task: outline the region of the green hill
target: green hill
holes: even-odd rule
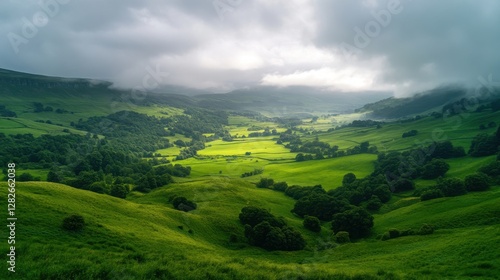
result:
[[[16,279],[250,279],[352,279],[427,279],[494,279],[500,271],[500,253],[496,245],[500,241],[498,224],[500,196],[498,187],[491,191],[419,203],[376,216],[373,239],[339,246],[332,249],[318,250],[318,246],[331,240],[327,223],[320,234],[311,233],[301,227],[301,219],[289,213],[294,201],[281,193],[257,188],[245,182],[215,178],[200,181],[180,183],[143,195],[136,194],[125,200],[118,199],[51,183],[17,183]],[[273,214],[282,216],[305,235],[309,245],[306,250],[295,252],[270,252],[243,244],[243,228],[236,217],[244,205],[257,205],[270,209]],[[375,240],[376,234],[392,228],[404,229],[419,226],[423,223],[430,223],[436,226],[436,233],[428,236],[411,236],[383,241]],[[181,194],[196,201],[199,205],[198,209],[188,213],[174,210],[168,202],[169,196]],[[61,228],[62,219],[71,214],[81,214],[88,226],[80,233],[67,232]],[[239,243],[228,242],[231,233],[237,234]],[[6,197],[6,184],[1,183],[1,197]],[[8,271],[4,270],[1,278],[6,279]],[[4,241],[3,250],[8,250]]]

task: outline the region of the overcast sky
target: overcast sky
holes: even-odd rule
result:
[[[497,81],[500,68],[500,0],[365,0],[361,1],[345,0],[254,0],[136,0],[29,0],[23,1],[5,0],[0,2],[0,68],[47,75],[107,79],[122,87],[155,86],[157,82],[220,91],[263,85],[287,86],[292,85],[311,86],[344,91],[382,90],[393,91],[396,96],[402,96],[445,84],[475,84],[478,77],[492,75]],[[38,2],[49,3],[43,8]]]

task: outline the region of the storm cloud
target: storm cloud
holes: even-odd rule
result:
[[[500,3],[494,0],[432,1],[391,0],[337,1],[319,0],[314,1],[300,0],[254,1],[232,0],[198,1],[192,0],[154,1],[111,0],[107,1],[44,0],[40,1],[1,1],[0,6],[0,53],[2,57],[0,68],[47,75],[111,80],[118,87],[134,87],[152,70],[162,72],[161,83],[179,85],[222,92],[234,89],[258,86],[307,86],[340,91],[391,91],[399,97],[446,84],[475,85],[479,76],[498,75],[500,68],[499,60],[500,38]]]

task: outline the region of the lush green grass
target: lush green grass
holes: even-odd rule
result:
[[[198,151],[198,154],[202,156],[244,156],[247,152],[251,153],[252,157],[273,160],[293,159],[296,154],[292,153],[282,145],[276,144],[276,141],[270,137],[255,137],[257,138],[236,139],[230,142],[218,140],[207,143],[205,149]]]
[[[83,135],[87,134],[85,132],[74,129],[70,127],[64,127],[56,125],[37,122],[25,119],[17,118],[0,118],[0,132],[8,135],[11,134],[32,134],[36,137],[44,134],[57,135],[67,134],[69,132],[63,132],[64,129],[67,129],[71,133]]]
[[[301,277],[308,279],[349,279],[356,274],[361,279],[433,279],[467,279],[475,275],[479,279],[494,279],[500,271],[498,212],[500,193],[498,188],[491,191],[413,204],[375,217],[374,238],[321,251],[316,250],[316,246],[329,240],[329,225],[325,223],[321,234],[312,233],[302,228],[301,219],[289,213],[294,201],[282,193],[258,188],[244,181],[213,177],[198,181],[178,183],[145,195],[133,194],[128,201],[52,183],[17,183],[17,225],[16,229],[17,275],[19,279],[55,278],[60,279],[155,279],[297,279]],[[308,243],[307,250],[296,252],[271,252],[244,245],[243,228],[236,217],[244,205],[255,205],[267,208],[276,215],[281,216],[303,233]],[[436,225],[437,231],[431,236],[411,236],[385,241],[375,240],[376,235],[390,228],[418,227],[422,222]],[[79,233],[65,232],[60,226],[63,218],[72,213],[82,214],[88,227]],[[175,211],[167,201],[174,195],[183,195],[198,203],[198,209],[188,213]],[[243,242],[234,244],[227,241],[232,232]],[[7,188],[5,183],[0,183],[0,196],[6,197]],[[5,279],[8,272],[4,269],[0,276]],[[1,250],[6,251],[7,244],[3,241]]]

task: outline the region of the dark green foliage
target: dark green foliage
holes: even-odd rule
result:
[[[53,182],[58,183],[62,181],[62,179],[57,173],[53,171],[49,171],[49,173],[47,175],[47,181],[49,182]]]
[[[410,180],[406,179],[399,179],[399,180],[392,182],[391,188],[392,188],[395,193],[406,191],[413,190],[415,189],[414,182]]]
[[[254,169],[254,170],[250,172],[246,172],[241,175],[242,178],[247,177],[248,177],[256,175],[261,174],[263,173],[263,169]]]
[[[401,234],[401,233],[398,229],[392,228],[394,229],[390,229],[389,232],[388,230],[389,236],[391,239],[399,237]]]
[[[349,232],[350,236],[355,239],[363,237],[369,234],[370,230],[373,226],[373,216],[364,209],[363,208],[355,207],[357,208],[333,215],[332,226],[332,230],[336,233],[340,231],[345,231]]]
[[[335,240],[336,242],[341,244],[345,243],[349,243],[350,241],[350,239],[349,232],[345,231],[340,231],[335,234]]]
[[[80,215],[76,215],[76,214],[67,217],[63,219],[62,225],[63,229],[70,231],[79,231],[83,229],[85,225],[85,223],[84,218]]]
[[[434,232],[434,228],[431,226],[427,224],[423,224],[419,230],[418,233],[420,235],[428,235],[433,233]]]
[[[115,197],[122,198],[126,198],[126,197],[129,192],[129,191],[128,187],[122,184],[115,184],[111,186],[110,191],[110,195]]]
[[[175,209],[180,210],[186,212],[191,211],[197,208],[197,207],[196,203],[193,202],[184,197],[175,197],[172,202],[173,205]]]
[[[104,182],[96,182],[92,184],[91,185],[89,188],[90,191],[102,194],[106,194],[110,192],[109,191],[106,186]]]
[[[342,181],[342,185],[345,186],[351,184],[355,182],[356,178],[355,174],[351,173],[346,173],[348,174],[345,174]]]
[[[306,215],[314,216],[321,220],[325,221],[329,221],[332,219],[332,215],[345,211],[351,207],[347,202],[326,194],[316,193],[311,194],[301,198],[295,203],[294,207],[291,211],[296,214],[302,217]]]
[[[471,143],[470,149],[469,150],[469,154],[474,157],[478,157],[492,155],[498,152],[499,139],[494,135],[489,135],[485,133],[481,133],[474,137]]]
[[[307,229],[308,229],[314,232],[320,232],[321,230],[320,220],[316,217],[312,216],[306,216],[308,215],[304,216],[303,226]]]
[[[373,190],[373,194],[377,196],[380,200],[383,204],[384,203],[388,202],[391,198],[391,192],[389,186],[385,185],[380,185]]]
[[[379,197],[375,195],[372,195],[372,199],[371,197],[370,200],[367,201],[366,207],[368,210],[372,210],[375,211],[380,209],[383,204]]]
[[[33,105],[35,114],[36,113],[42,112],[44,111],[44,107],[42,103],[38,102],[34,102]]]
[[[437,189],[430,189],[423,192],[420,197],[421,201],[432,200],[430,199],[440,198],[444,196],[443,192],[441,190]]]
[[[438,180],[438,182],[435,188],[442,191],[443,195],[449,197],[462,195],[466,193],[467,192],[463,181],[457,178],[445,178],[447,179]]]
[[[321,185],[309,186],[304,187],[296,185],[292,185],[294,186],[287,187],[286,191],[285,189],[285,194],[295,199],[299,199],[313,193],[325,194],[326,192],[322,187]]]
[[[415,136],[419,133],[418,132],[417,130],[411,130],[402,134],[402,138],[405,138]]]
[[[273,184],[272,188],[277,191],[286,192],[284,191],[288,188],[288,184],[285,182],[278,182]]]
[[[67,182],[70,186],[80,189],[82,189],[89,190],[92,184],[96,182],[102,181],[102,174],[94,171],[82,171],[77,177],[77,178],[71,181]]]
[[[477,173],[466,176],[464,181],[465,187],[467,191],[483,191],[488,189],[490,185],[490,180],[486,174],[482,173]]]
[[[40,181],[40,178],[32,176],[30,173],[22,173],[16,177],[16,180],[21,182],[32,181]]]
[[[493,178],[498,178],[500,175],[500,161],[498,160],[496,161],[494,161],[485,166],[481,167],[478,171],[483,173]]]
[[[13,118],[17,117],[17,114],[13,111],[8,110],[6,107],[6,106],[0,104],[0,117],[15,117]]]
[[[270,178],[261,178],[261,180],[255,185],[259,188],[269,188],[274,184],[274,180]]]
[[[428,163],[423,167],[422,174],[422,178],[427,179],[434,179],[443,176],[450,168],[449,164],[444,161],[445,160],[439,159],[433,159],[432,161]]]
[[[306,244],[305,241],[299,232],[288,226],[284,220],[275,217],[265,209],[249,206],[243,208],[239,216],[240,220],[245,226],[245,236],[248,240],[250,244],[264,248],[268,250],[282,250],[289,251],[300,250],[304,248]],[[250,224],[256,224],[253,226]]]

